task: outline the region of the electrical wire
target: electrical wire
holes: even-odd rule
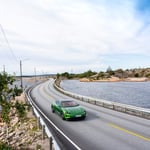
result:
[[[9,42],[7,38],[4,30],[1,24],[0,23],[0,28],[4,37],[5,40],[7,44],[12,56],[16,62],[18,62],[17,58],[14,53],[12,47],[11,47]]]

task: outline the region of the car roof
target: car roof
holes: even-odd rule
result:
[[[58,101],[64,102],[67,101],[74,101],[70,99],[63,99],[61,100],[55,100]]]

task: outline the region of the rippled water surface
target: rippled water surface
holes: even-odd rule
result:
[[[81,82],[78,80],[63,80],[61,83],[61,87],[66,90],[68,91],[82,95],[88,96],[96,98],[103,99],[116,102],[132,105],[146,108],[150,108],[150,82]]]

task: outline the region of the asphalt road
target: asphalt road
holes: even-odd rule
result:
[[[57,99],[73,99],[62,94],[54,89],[53,84],[54,80],[50,78],[50,80],[35,87],[32,91],[32,96],[35,97],[35,102],[37,103],[47,116],[76,146],[76,148],[72,144],[72,143],[64,148],[70,150],[70,145],[72,145],[72,149],[95,150],[113,150],[111,149],[118,150],[150,150],[150,120],[145,119],[119,112],[107,109],[83,102],[76,100],[80,104],[87,110],[87,118],[84,120],[78,120],[66,121],[62,120],[60,116],[51,112],[51,108],[50,106],[53,101]],[[64,136],[65,141],[66,140]]]

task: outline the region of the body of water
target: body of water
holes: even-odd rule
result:
[[[81,95],[88,96],[95,98],[102,99],[110,101],[122,103],[132,105],[141,107],[146,108],[150,108],[150,82],[81,82],[78,80],[62,80],[60,85],[64,90],[79,94]]]

